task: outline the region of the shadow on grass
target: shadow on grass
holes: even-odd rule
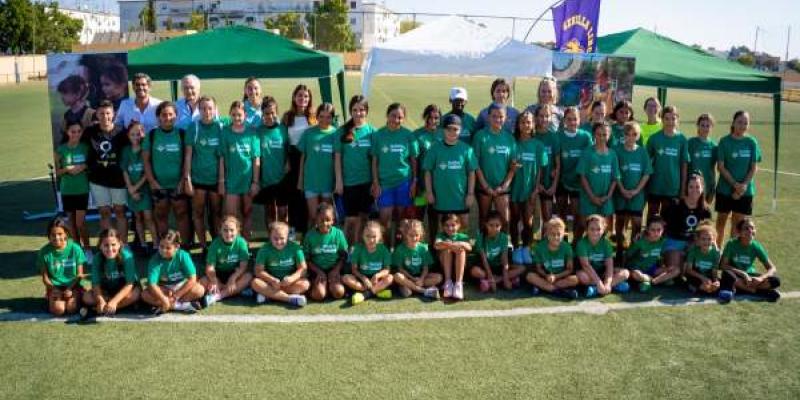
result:
[[[39,313],[47,311],[47,303],[43,295],[43,289],[41,297],[24,297],[0,299],[0,309],[4,309],[10,312]]]
[[[0,253],[0,280],[25,278],[39,275],[39,271],[35,268],[36,251],[18,251],[12,252]]]
[[[3,182],[0,186],[0,235],[17,236],[35,236],[45,238],[44,234],[49,218],[31,221],[24,220],[23,216],[24,212],[36,213],[51,212],[55,210],[56,206],[49,180],[34,180],[32,181],[17,181]]]

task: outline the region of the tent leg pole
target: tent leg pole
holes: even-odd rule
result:
[[[780,136],[781,116],[781,93],[774,93],[773,98],[774,126],[774,138],[773,183],[772,206],[772,213],[777,212],[778,172],[778,164]]]
[[[170,82],[170,91],[172,99],[173,102],[178,100],[178,82],[174,80],[173,80],[171,81]]]

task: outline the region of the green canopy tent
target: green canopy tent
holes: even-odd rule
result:
[[[777,189],[778,155],[780,132],[781,106],[781,78],[743,66],[737,63],[718,58],[702,50],[694,48],[642,28],[631,30],[608,35],[598,38],[597,53],[636,57],[634,84],[657,87],[659,100],[664,104],[666,100],[667,88],[674,88],[751,93],[768,93],[773,95],[774,125],[774,140],[773,211],[776,207]]]
[[[240,26],[231,26],[179,37],[131,51],[128,55],[128,66],[131,73],[146,73],[155,80],[172,80],[173,99],[177,97],[177,81],[187,74],[194,74],[203,79],[262,77],[269,78],[318,78],[322,100],[333,103],[332,77],[336,76],[342,113],[346,117],[344,74],[344,67],[342,57],[307,48],[281,36],[263,30]]]

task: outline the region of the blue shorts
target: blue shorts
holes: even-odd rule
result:
[[[392,188],[382,188],[380,197],[378,199],[377,203],[379,208],[396,207],[408,207],[412,205],[412,200],[410,197],[410,187],[411,181],[407,180],[397,186]]]
[[[685,252],[689,244],[689,241],[678,240],[667,237],[665,242],[662,248],[662,252],[675,251]]]

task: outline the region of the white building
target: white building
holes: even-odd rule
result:
[[[91,43],[96,34],[107,32],[120,32],[120,15],[86,9],[87,10],[79,10],[59,8],[59,11],[83,22],[83,27],[80,36],[80,44],[87,44]]]
[[[188,27],[192,11],[207,14],[210,28],[227,25],[246,25],[258,28],[264,28],[264,20],[285,12],[311,13],[323,0],[174,0],[155,0],[155,10],[158,30],[165,30],[170,24],[173,29],[184,29]],[[382,42],[399,34],[400,17],[384,6],[373,3],[365,3],[361,0],[350,0],[348,2],[350,26],[355,36],[357,46],[367,50],[376,43]],[[118,0],[119,5],[122,31],[140,30],[139,15],[146,4],[147,0]]]

